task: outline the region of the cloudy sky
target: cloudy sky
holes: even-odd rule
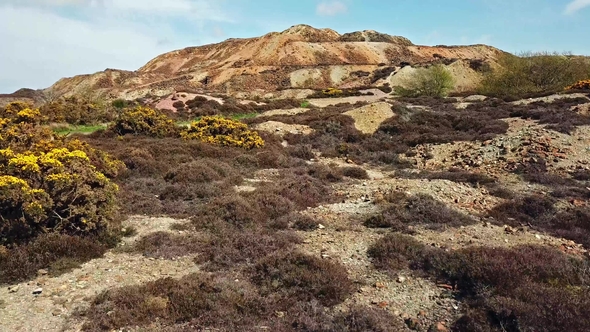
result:
[[[329,27],[341,33],[369,29],[410,38],[414,43],[428,45],[486,43],[511,52],[534,51],[556,51],[590,55],[590,45],[587,32],[590,28],[590,0],[339,0],[0,0],[0,93],[9,93],[23,87],[34,88],[46,88],[60,78],[112,68],[135,70],[157,55],[175,49],[217,42],[230,38],[253,37],[272,31],[281,31],[295,24],[307,24],[320,28]]]

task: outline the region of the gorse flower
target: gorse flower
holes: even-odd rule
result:
[[[74,234],[96,234],[110,229],[116,210],[116,196],[119,188],[108,178],[115,176],[125,165],[121,162],[79,140],[55,137],[51,131],[39,125],[40,111],[19,103],[12,103],[1,112],[6,118],[0,118],[0,185],[0,246],[23,242],[40,234],[51,232]]]
[[[570,86],[566,87],[566,90],[590,90],[590,79],[585,79],[587,80],[581,80]]]
[[[199,120],[192,123],[189,128],[181,133],[181,137],[185,139],[194,139],[213,144],[217,144],[227,146],[235,146],[247,149],[258,148],[264,146],[264,140],[259,136],[257,132],[249,130],[246,124],[236,121],[219,117],[204,117]]]

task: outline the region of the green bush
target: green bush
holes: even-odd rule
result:
[[[454,87],[454,80],[450,72],[442,65],[435,65],[427,68],[418,68],[414,74],[406,81],[404,87],[398,86],[394,88],[395,95],[396,94],[403,97],[416,97],[420,96],[443,97],[447,95]]]
[[[125,109],[115,122],[110,128],[114,132],[119,135],[131,134],[151,136],[160,138],[163,137],[177,136],[179,131],[179,130],[175,123],[164,114],[151,108],[140,106],[133,108]]]
[[[580,80],[590,77],[590,62],[580,57],[565,55],[545,53],[526,53],[519,56],[506,54],[499,59],[500,68],[485,75],[478,93],[496,97],[504,97],[523,98],[530,95],[545,93],[559,92]]]

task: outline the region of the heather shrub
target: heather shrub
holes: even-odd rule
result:
[[[264,146],[264,140],[259,136],[257,132],[249,130],[246,124],[236,121],[219,117],[204,117],[199,120],[193,122],[189,128],[181,133],[181,137],[185,139],[194,139],[209,143],[227,146],[235,146],[247,149],[258,148]]]
[[[565,326],[567,331],[584,331],[590,322],[588,316],[588,270],[589,263],[587,259],[570,257],[552,248],[537,246],[520,246],[512,248],[469,247],[453,251],[447,251],[422,244],[410,237],[398,234],[391,234],[384,237],[371,246],[368,252],[377,268],[395,275],[398,271],[409,268],[419,273],[449,284],[456,290],[458,299],[465,303],[464,316],[454,323],[453,330],[462,331],[562,331]]]
[[[354,290],[352,281],[348,277],[346,269],[341,265],[332,261],[324,260],[295,251],[279,252],[262,260],[255,265],[252,274],[252,281],[259,286],[262,295],[271,297],[278,295],[287,300],[282,305],[286,307],[294,301],[307,301],[316,300],[326,306],[330,306],[343,302]]]
[[[418,68],[412,76],[405,82],[404,86],[397,86],[393,88],[394,93],[400,96],[405,97],[431,96],[438,97],[444,97],[454,88],[454,80],[450,72],[442,65],[435,65],[427,68]]]
[[[139,135],[143,135],[162,138],[163,137],[176,136],[178,133],[178,129],[172,120],[162,113],[156,110],[147,107],[137,106],[138,107],[125,109],[121,114],[109,128],[117,134],[120,135],[130,134]]]
[[[419,242],[410,236],[397,233],[393,233],[385,236],[372,245],[368,249],[367,253],[372,259],[374,264],[377,269],[384,270],[393,273],[409,268],[414,264],[418,263],[422,260],[425,253],[425,245]]]
[[[39,269],[46,268],[51,276],[55,276],[74,268],[91,259],[101,257],[108,247],[95,239],[77,236],[52,233],[41,235],[26,244],[21,244],[7,250],[3,253],[0,245],[0,284],[19,282],[34,277]]]
[[[427,195],[419,195],[411,197],[401,197],[396,200],[380,214],[368,218],[364,221],[365,226],[375,228],[392,228],[398,231],[409,231],[408,226],[423,225],[428,228],[436,229],[448,227],[457,227],[475,223],[475,219],[469,216],[451,209],[444,204]]]
[[[237,229],[230,225],[219,223],[215,223],[209,228],[213,234],[199,244],[200,251],[199,256],[195,259],[197,263],[204,264],[204,268],[211,271],[215,271],[223,269],[238,269],[245,265],[250,266],[259,260],[275,253],[289,251],[295,244],[300,242],[299,238],[288,232],[276,232],[263,227],[256,226],[245,229]]]
[[[138,252],[147,257],[171,259],[188,255],[198,253],[202,250],[203,240],[197,236],[191,235],[177,235],[166,232],[156,232],[143,237],[132,245],[134,247],[127,249],[133,252]]]
[[[361,167],[355,166],[349,166],[347,167],[342,167],[341,169],[342,173],[344,176],[356,179],[368,179],[369,177],[366,170]]]
[[[243,331],[247,327],[255,326],[261,323],[266,315],[266,309],[262,300],[256,293],[250,284],[201,274],[190,274],[180,279],[164,278],[141,285],[128,286],[106,291],[97,296],[90,307],[84,314],[88,320],[81,329],[85,331],[95,331],[116,330],[131,326],[143,327],[152,324],[156,320],[160,323],[171,325],[188,322],[198,329],[210,328],[214,327],[226,331]]]

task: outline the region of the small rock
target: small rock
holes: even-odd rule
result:
[[[43,276],[48,274],[48,271],[45,269],[40,269],[37,271],[37,275],[39,276]]]
[[[281,311],[276,311],[278,312],[275,312],[276,317],[281,318],[285,316],[285,313]]]
[[[398,276],[397,281],[398,283],[402,283],[406,281],[406,277],[402,276]]]
[[[381,308],[386,308],[388,306],[388,302],[384,301],[382,301],[378,303],[377,306]]]
[[[40,295],[42,293],[43,289],[42,288],[38,288],[36,289],[31,293],[34,295]]]
[[[18,292],[19,288],[19,286],[17,285],[9,287],[8,288],[9,293],[14,293]]]
[[[448,332],[448,330],[443,322],[439,322],[435,324],[434,324],[429,328],[428,332]]]
[[[386,288],[386,285],[384,283],[380,282],[376,282],[374,286],[376,287],[374,288]]]
[[[325,229],[326,227],[324,225],[320,224],[318,224],[318,229]]]
[[[506,234],[515,234],[516,232],[516,230],[510,226],[506,225],[505,224],[504,230]]]
[[[542,237],[538,234],[535,234],[535,238],[540,240],[541,238]]]

